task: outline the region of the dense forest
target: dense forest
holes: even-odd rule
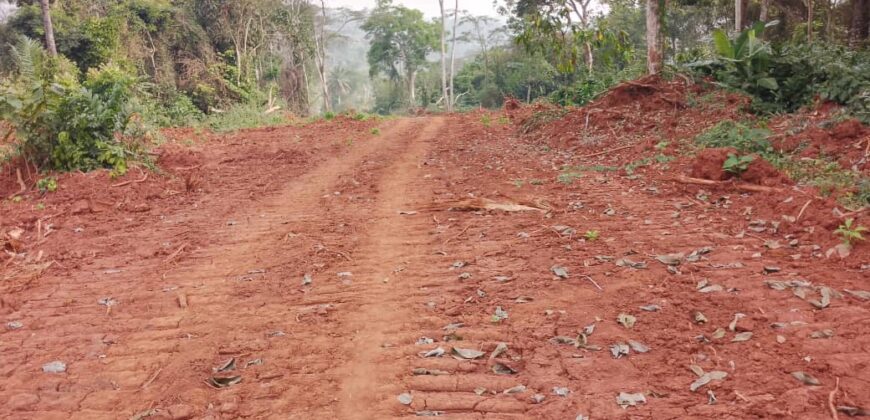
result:
[[[62,169],[110,166],[119,170],[133,148],[119,144],[117,137],[142,137],[155,127],[205,124],[216,129],[284,122],[288,114],[299,117],[348,111],[387,114],[426,108],[434,111],[501,106],[506,96],[525,101],[546,100],[562,105],[583,104],[620,81],[651,73],[712,77],[724,86],[750,94],[757,112],[791,111],[820,96],[840,103],[865,122],[870,116],[870,59],[867,51],[870,4],[867,0],[694,0],[666,1],[606,0],[509,0],[497,3],[500,16],[474,16],[462,11],[462,4],[439,0],[441,17],[428,20],[422,12],[381,0],[370,10],[331,9],[325,2],[305,0],[44,0],[19,2],[0,8],[0,113],[8,139],[14,131],[24,157]]]

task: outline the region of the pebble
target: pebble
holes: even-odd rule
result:
[[[52,361],[54,362],[47,363],[42,366],[42,370],[46,373],[61,373],[66,372],[67,366],[64,362],[58,361]]]
[[[194,417],[194,411],[192,407],[188,405],[181,404],[177,404],[167,408],[167,413],[169,417],[173,420],[186,420],[190,419]]]

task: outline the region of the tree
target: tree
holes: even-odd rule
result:
[[[516,40],[528,50],[543,54],[551,59],[554,64],[563,74],[574,74],[580,60],[585,63],[586,73],[590,74],[594,71],[595,61],[594,49],[606,46],[616,46],[615,50],[620,50],[619,45],[623,38],[621,31],[612,31],[608,28],[597,25],[591,14],[591,0],[507,0],[507,7],[502,8],[502,13],[510,14],[509,25],[516,35]]]
[[[46,47],[51,56],[57,56],[57,49],[54,36],[54,31],[51,16],[51,12],[49,0],[40,0],[40,4],[44,28]]]
[[[314,29],[315,55],[315,59],[322,90],[324,112],[331,112],[331,103],[329,91],[329,84],[327,79],[326,64],[326,45],[325,34],[327,23],[327,9],[325,4],[325,0],[321,0],[321,20],[319,30],[316,28]]]
[[[658,74],[662,67],[663,60],[661,36],[660,3],[661,0],[646,0],[646,32],[647,54],[647,66],[649,74]]]
[[[440,23],[441,68],[441,77],[442,99],[445,102],[447,111],[452,112],[452,102],[450,99],[450,95],[448,92],[447,71],[446,58],[446,16],[444,4],[444,0],[439,0],[440,12],[441,16]]]
[[[850,44],[853,48],[858,46],[862,42],[866,41],[870,35],[870,0],[852,0],[851,21],[849,31],[849,40]]]
[[[488,81],[489,73],[489,49],[490,43],[493,33],[487,33],[487,27],[497,21],[496,19],[486,16],[477,16],[466,14],[462,19],[462,23],[471,26],[472,30],[464,33],[464,36],[477,42],[483,61],[483,69],[484,85]]]
[[[392,80],[404,83],[410,105],[416,104],[416,79],[418,71],[425,62],[428,53],[435,50],[437,43],[437,24],[425,21],[422,12],[401,6],[394,6],[391,0],[378,0],[377,6],[362,26],[371,44],[367,55],[371,77],[383,72]]]
[[[451,61],[450,68],[449,87],[448,91],[449,95],[449,104],[448,108],[449,112],[452,112],[455,101],[455,92],[454,88],[455,74],[456,48],[457,34],[457,25],[459,10],[458,8],[459,4],[459,0],[455,0],[455,6],[453,12],[453,25],[451,47]]]

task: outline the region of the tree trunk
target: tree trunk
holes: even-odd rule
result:
[[[807,42],[812,44],[813,38],[813,18],[814,20],[813,11],[813,0],[806,0],[807,10]]]
[[[659,0],[646,0],[646,34],[648,74],[658,74],[662,67],[663,58],[661,48],[661,28],[659,4]]]
[[[454,15],[453,28],[451,46],[451,62],[450,67],[449,90],[449,112],[453,112],[455,101],[454,81],[455,77],[455,62],[457,30],[457,26],[459,9],[458,8],[459,0],[455,1]]]
[[[46,47],[51,56],[57,56],[57,50],[54,36],[54,32],[51,17],[49,0],[40,0],[40,4],[42,11],[42,16],[44,27]]]
[[[852,18],[849,37],[849,42],[851,47],[856,48],[863,42],[867,40],[870,35],[870,0],[852,0]]]
[[[327,21],[327,10],[325,4],[325,0],[321,0],[322,19],[323,19],[319,33],[315,32],[314,40],[315,40],[316,63],[322,88],[324,107],[323,106],[324,112],[331,112],[332,110],[330,94],[329,90],[326,63],[325,28]]]
[[[768,20],[769,16],[769,12],[770,0],[762,0],[761,3],[759,20],[766,23]]]
[[[585,59],[588,71],[591,75],[593,73],[594,63],[594,58],[591,43],[587,41],[584,45]]]
[[[409,92],[410,106],[416,106],[416,80],[417,74],[416,70],[410,72],[409,77]]]
[[[743,0],[734,0],[735,8],[735,31],[738,32],[742,31],[743,27]]]
[[[450,103],[449,99],[447,78],[446,35],[446,18],[444,6],[444,0],[439,0],[441,16],[441,71],[442,93],[442,99],[445,105],[445,109],[450,113]]]

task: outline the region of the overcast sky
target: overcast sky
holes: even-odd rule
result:
[[[494,17],[498,16],[497,12],[492,0],[459,0],[459,10],[466,10],[472,14],[477,15],[486,15]],[[438,0],[394,0],[394,4],[400,4],[410,8],[418,9],[424,12],[427,17],[433,17],[440,16],[440,12]],[[377,0],[326,0],[326,4],[331,7],[346,7],[357,10],[367,8],[372,9],[375,5]],[[445,0],[445,8],[450,9],[454,8],[455,0]]]

